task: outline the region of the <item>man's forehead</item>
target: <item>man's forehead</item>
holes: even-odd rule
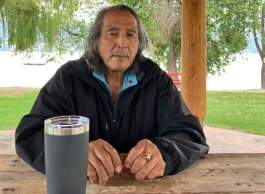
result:
[[[138,31],[137,26],[131,25],[121,25],[117,24],[119,25],[112,23],[104,25],[104,28],[107,30],[115,30],[115,29],[117,30],[123,28],[127,29],[125,30],[134,31]]]
[[[106,27],[114,27],[125,26],[137,30],[137,21],[134,15],[132,15],[129,11],[123,10],[113,10],[108,12],[107,12],[104,17],[103,24]]]

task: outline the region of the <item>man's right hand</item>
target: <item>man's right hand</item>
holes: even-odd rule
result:
[[[87,175],[92,183],[106,184],[109,178],[113,176],[115,172],[119,174],[122,170],[122,166],[120,157],[119,156],[117,151],[107,142],[101,139],[97,139],[99,140],[91,141],[88,145],[89,152],[88,155],[88,168]]]

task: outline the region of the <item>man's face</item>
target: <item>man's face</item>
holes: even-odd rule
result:
[[[107,13],[104,17],[101,33],[99,40],[99,53],[104,62],[106,66],[108,71],[120,71],[124,72],[133,62],[138,50],[139,44],[138,30],[137,26],[137,22],[134,16],[130,12],[117,10],[118,11],[111,11]]]

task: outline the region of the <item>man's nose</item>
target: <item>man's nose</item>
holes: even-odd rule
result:
[[[127,45],[127,39],[125,34],[119,34],[119,36],[117,38],[116,43],[117,47],[126,47]]]

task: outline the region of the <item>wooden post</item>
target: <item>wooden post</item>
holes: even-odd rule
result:
[[[206,115],[206,65],[207,61],[206,38],[206,0],[182,0],[182,11],[181,34],[181,54],[182,76],[181,91],[185,101],[193,114],[197,116],[200,120],[202,124]]]

